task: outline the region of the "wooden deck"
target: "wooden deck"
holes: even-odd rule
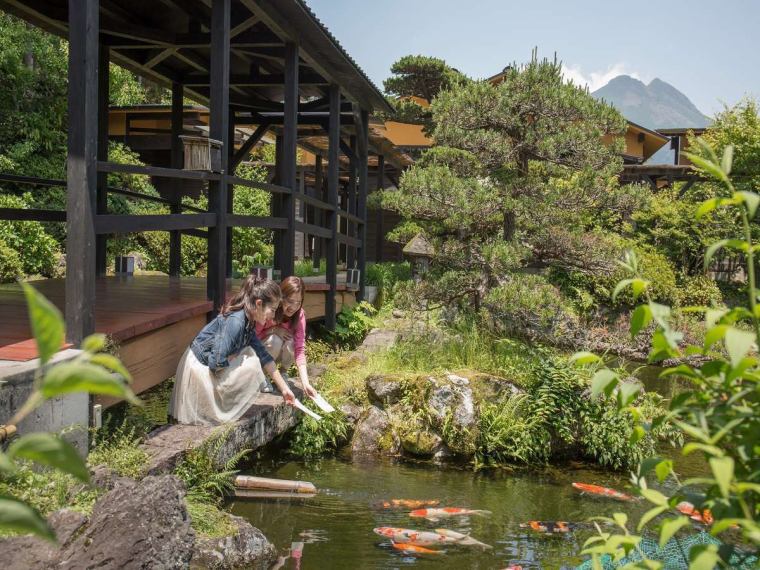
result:
[[[114,342],[114,351],[130,371],[134,379],[132,389],[138,394],[173,376],[180,358],[194,337],[207,321],[207,317],[213,306],[206,296],[206,280],[202,278],[173,278],[163,275],[139,275],[132,277],[107,277],[97,279],[95,311],[96,331],[107,334]],[[25,300],[21,288],[15,285],[0,286],[0,369],[37,358],[37,349],[30,330]],[[325,316],[325,294],[329,289],[323,276],[305,278],[307,291],[303,307],[311,321]],[[66,281],[61,279],[39,280],[32,284],[63,311]],[[344,279],[338,284],[336,296],[336,311],[340,311],[344,304],[353,305],[356,291],[347,290]],[[95,401],[107,407],[117,402],[114,398],[97,397]],[[227,282],[230,289],[234,289],[239,285],[238,281]]]

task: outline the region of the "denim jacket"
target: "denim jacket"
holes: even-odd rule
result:
[[[246,346],[250,346],[254,351],[260,360],[262,368],[274,360],[258,339],[253,328],[248,326],[248,320],[243,309],[224,316],[220,314],[203,328],[194,339],[190,348],[199,361],[213,371],[229,366],[228,358],[238,353]]]

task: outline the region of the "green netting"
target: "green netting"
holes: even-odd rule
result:
[[[643,538],[640,544],[640,548],[648,558],[664,563],[664,570],[689,570],[688,555],[691,548],[698,545],[713,544],[720,547],[722,543],[707,532],[703,532],[683,538],[673,538],[661,549],[657,540]],[[641,557],[637,551],[632,551],[629,555],[616,562],[609,555],[604,555],[601,560],[603,570],[614,570],[627,564],[640,561]],[[760,561],[754,557],[741,559],[739,556],[733,555],[730,561],[730,568],[738,570],[753,570],[757,568]],[[575,570],[593,570],[593,562],[589,560],[578,566]]]

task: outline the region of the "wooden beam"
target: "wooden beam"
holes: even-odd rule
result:
[[[212,0],[211,37],[211,65],[210,73],[211,79],[209,113],[209,137],[215,139],[224,141],[228,134],[229,106],[230,101],[229,86],[230,52],[229,48],[230,36],[231,0]],[[207,290],[208,297],[214,304],[215,311],[220,310],[225,300],[226,288],[226,257],[230,252],[226,252],[227,210],[227,181],[224,179],[209,183],[209,211],[216,214],[216,227],[209,229],[208,253]],[[222,171],[226,177],[228,167],[228,151],[226,147],[221,152]]]
[[[175,54],[177,50],[174,48],[165,48],[160,50],[143,64],[148,68],[152,68],[167,58]]]
[[[183,132],[184,124],[183,106],[184,92],[183,85],[175,81],[172,86],[171,119],[171,138],[170,155],[171,169],[182,169],[184,160],[183,145],[180,137]],[[169,276],[174,277],[179,277],[181,273],[181,233],[178,229],[170,232],[169,255]],[[172,214],[181,214],[181,184],[178,180],[173,183],[172,205],[170,210]]]
[[[327,173],[328,185],[328,201],[337,211],[338,207],[339,163],[340,123],[340,109],[341,95],[339,86],[334,84],[329,87],[330,111],[328,129],[328,169]],[[331,237],[327,242],[327,273],[326,277],[329,288],[325,300],[325,317],[326,325],[330,330],[334,330],[336,322],[336,308],[337,272],[338,218],[336,211],[326,211],[325,215],[328,227],[331,233]]]
[[[325,199],[323,192],[323,167],[321,154],[317,154],[315,160],[315,170],[314,193],[317,198],[321,200]],[[316,236],[312,253],[312,263],[313,267],[319,269],[321,261],[323,239]],[[325,214],[320,210],[315,208],[315,222],[324,228]]]
[[[296,173],[297,161],[297,156],[299,88],[299,54],[298,45],[292,42],[288,42],[285,47],[285,66],[283,142],[283,178],[280,184],[291,189],[295,194],[297,179]],[[284,233],[282,241],[283,254],[281,258],[281,269],[283,278],[294,274],[295,232],[295,200],[293,194],[283,196],[283,214],[288,220],[288,227]]]
[[[67,266],[65,294],[65,315],[67,340],[77,346],[85,337],[94,332],[95,284],[96,271],[95,254],[95,219],[97,202],[98,114],[98,70],[99,0],[79,0],[70,2],[68,15],[69,21],[68,111],[69,117],[67,168]]]
[[[274,229],[282,230],[287,228],[287,219],[282,217],[260,216],[254,216],[237,214],[228,215],[228,224],[233,227],[259,228]]]
[[[257,23],[260,22],[260,18],[255,15],[250,17],[249,17],[233,27],[230,32],[230,39],[234,38],[252,27]]]
[[[134,165],[106,162],[98,162],[98,170],[104,172],[116,172],[170,178],[209,181],[220,181],[220,174],[216,173],[201,171],[193,171],[160,167]]]
[[[357,298],[358,302],[364,300],[365,296],[366,268],[366,229],[368,182],[368,155],[369,115],[368,111],[362,108],[356,108],[357,147],[358,193],[357,215],[362,220],[358,225],[357,236],[361,244],[357,249],[358,267],[360,274],[360,286]]]
[[[346,209],[349,214],[356,215],[357,207],[357,182],[358,168],[356,154],[357,143],[356,136],[352,135],[350,138],[351,155],[349,157],[349,178],[346,195],[347,199],[347,204]],[[356,250],[348,246],[346,253],[346,264],[348,268],[355,268],[358,261],[356,255]],[[346,231],[347,235],[354,237],[358,228],[354,221],[346,219]]]
[[[383,262],[383,245],[385,240],[383,224],[383,208],[377,207],[375,215],[376,224],[375,258],[375,262]],[[381,192],[384,188],[384,174],[385,168],[384,159],[384,155],[379,155],[376,178],[376,191]]]
[[[0,208],[0,220],[19,221],[59,222],[66,222],[66,211],[33,209],[9,208]]]
[[[97,157],[99,161],[108,161],[108,139],[109,117],[110,51],[107,45],[100,44],[98,59],[98,130]],[[97,172],[97,189],[96,210],[98,214],[108,214],[108,199],[107,174],[103,172]],[[105,276],[107,267],[107,235],[96,236],[96,276]]]
[[[235,74],[230,77],[230,86],[247,87],[257,87],[280,86],[284,85],[285,81],[284,74],[253,75]],[[210,82],[210,76],[207,74],[200,74],[192,73],[187,75],[183,79],[183,83],[188,86],[208,86]],[[322,86],[328,83],[318,75],[314,74],[299,75],[299,86]],[[299,111],[303,110],[304,105],[300,106]]]
[[[256,129],[234,154],[230,161],[230,170],[234,171],[239,165],[250,153],[253,148],[263,137],[270,128],[270,123],[265,123],[260,125]]]
[[[168,214],[146,215],[118,215],[112,214],[96,216],[95,227],[97,234],[117,234],[134,233],[148,231],[169,231],[208,227],[212,228],[216,226],[217,220],[216,213],[204,213],[202,214]]]

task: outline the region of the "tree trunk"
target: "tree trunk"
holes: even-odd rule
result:
[[[514,211],[510,210],[503,213],[503,236],[505,241],[510,241],[514,238],[516,222],[515,215]]]

